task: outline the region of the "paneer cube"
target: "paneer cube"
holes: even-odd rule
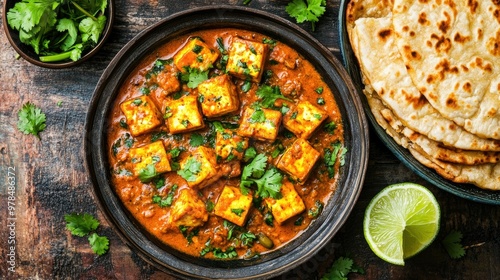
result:
[[[238,38],[234,38],[229,48],[228,60],[226,68],[229,74],[244,79],[250,79],[251,81],[259,83],[261,79],[265,64],[268,52],[268,46],[262,43]]]
[[[314,165],[320,156],[320,153],[311,146],[307,140],[300,138],[298,138],[285,152],[279,160],[277,167],[287,173],[301,184],[305,183]]]
[[[290,218],[299,214],[303,212],[306,208],[304,203],[302,199],[296,191],[293,184],[288,181],[284,181],[281,190],[282,197],[279,199],[274,199],[269,197],[265,199],[266,204],[271,211],[275,221],[280,225]]]
[[[126,122],[129,128],[130,132],[133,136],[138,136],[144,133],[146,133],[156,128],[162,124],[162,116],[152,99],[147,96],[142,96],[128,99],[119,105],[126,118]]]
[[[245,137],[249,137],[265,141],[274,141],[277,137],[282,118],[281,112],[274,110],[262,108],[255,108],[247,107],[244,112],[241,121],[238,131],[238,134]]]
[[[166,101],[164,117],[168,126],[170,133],[174,134],[187,132],[203,128],[204,126],[203,118],[200,112],[198,102],[196,96],[192,95],[187,95],[175,100]]]
[[[283,117],[283,121],[284,127],[291,131],[293,133],[299,138],[308,139],[313,133],[328,116],[328,115],[323,109],[319,108],[311,103],[307,101],[300,101],[298,104],[288,111],[286,115]]]
[[[200,199],[196,191],[189,188],[185,188],[180,190],[178,195],[175,199],[171,207],[170,215],[169,224],[178,228],[179,226],[194,227],[202,226],[208,219],[208,213],[205,204],[202,199]]]
[[[179,70],[184,73],[190,68],[194,69],[198,69],[200,71],[204,71],[210,69],[218,58],[219,54],[217,51],[211,48],[204,42],[199,38],[195,37],[189,39],[185,46],[174,55],[174,63]]]
[[[244,226],[250,210],[252,203],[252,199],[253,199],[251,194],[243,195],[238,187],[229,186],[225,186],[222,192],[219,197],[214,209],[214,213],[218,216],[227,220],[239,226]]]
[[[235,111],[239,109],[239,103],[240,105],[238,94],[235,85],[233,84],[229,75],[220,75],[203,82],[198,85],[199,98],[203,114],[209,118],[221,116]]]
[[[166,96],[172,93],[180,91],[181,85],[179,78],[179,73],[174,65],[165,65],[163,70],[159,72],[156,76],[156,82],[158,86],[157,92],[161,97]]]
[[[202,146],[201,146],[194,150],[191,155],[185,158],[180,161],[180,169],[176,172],[187,181],[188,186],[193,187],[198,186],[196,187],[200,189],[205,187],[219,179],[223,175],[219,172],[218,166],[216,161],[216,157],[215,153],[212,149]]]
[[[220,161],[227,162],[233,160],[241,160],[243,157],[245,151],[248,147],[248,139],[237,134],[236,131],[228,129],[224,129],[216,132],[216,153],[217,157]]]
[[[166,172],[171,171],[171,167],[169,162],[169,158],[167,154],[162,141],[158,141],[139,147],[135,148],[131,148],[129,152],[129,160],[134,166],[133,172],[135,176],[139,176],[143,172],[149,168],[149,164],[154,166],[155,173],[162,173]]]

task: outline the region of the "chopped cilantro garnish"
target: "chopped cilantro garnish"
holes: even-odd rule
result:
[[[178,170],[177,173],[179,175],[187,181],[192,182],[196,181],[197,177],[197,176],[201,171],[201,164],[196,158],[192,157],[190,157],[186,162],[183,168],[183,169]]]

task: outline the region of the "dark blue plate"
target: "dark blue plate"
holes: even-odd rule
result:
[[[463,198],[477,202],[496,205],[500,205],[500,192],[485,190],[469,184],[457,184],[443,178],[432,169],[428,168],[419,162],[411,155],[409,151],[396,143],[391,136],[388,135],[383,128],[379,126],[370,110],[366,99],[362,91],[363,86],[359,66],[350,44],[346,27],[346,9],[350,0],[342,0],[340,5],[339,18],[340,49],[342,54],[344,65],[352,79],[362,100],[365,113],[374,130],[382,141],[393,153],[400,160],[409,168],[430,183],[443,190]]]

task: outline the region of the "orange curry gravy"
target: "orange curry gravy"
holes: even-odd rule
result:
[[[109,160],[112,169],[112,183],[118,196],[134,218],[149,232],[168,245],[188,254],[208,258],[249,258],[279,247],[301,234],[317,216],[335,191],[343,149],[343,127],[340,113],[331,91],[311,64],[294,50],[282,43],[257,33],[236,29],[215,29],[201,31],[183,36],[167,43],[145,58],[130,75],[121,88],[111,112],[108,134]],[[187,132],[169,131],[167,119],[174,117],[166,103],[188,96],[197,96],[198,108],[206,101],[200,95],[197,87],[190,88],[188,75],[183,75],[173,61],[174,55],[195,39],[205,43],[218,58],[209,66],[207,78],[213,78],[229,72],[226,65],[232,44],[237,38],[265,45],[268,51],[265,55],[263,69],[253,66],[256,71],[263,71],[258,83],[251,81],[251,77],[229,75],[229,81],[239,100],[236,110],[218,117],[203,117],[204,127]],[[231,209],[236,214],[246,217],[242,226],[238,226],[217,215],[214,208],[225,185],[240,189],[241,173],[257,154],[264,154],[267,158],[266,170],[273,169],[282,175],[281,184],[291,182],[306,207],[280,224],[276,221],[267,202],[277,200],[260,198],[255,184],[249,186],[253,201],[249,209]],[[276,168],[287,150],[302,134],[292,132],[284,127],[285,120],[294,119],[294,105],[307,101],[324,112],[325,116],[317,116],[321,123],[306,140],[319,155],[313,167],[310,159],[301,165],[311,170],[305,182],[298,182],[297,178],[283,170]],[[239,156],[226,158],[216,157],[216,175],[212,174],[207,180],[218,178],[215,182],[190,187],[187,180],[179,175],[180,163],[202,146],[215,153],[217,123],[232,130],[236,138],[249,140],[246,153],[241,146]],[[264,108],[281,112],[277,138],[273,141],[239,136],[238,128],[243,122],[243,111],[247,108]],[[128,100],[132,100],[148,96],[160,114],[161,124],[134,136],[131,132],[131,117],[125,114],[120,105]],[[131,149],[141,147],[161,140],[172,171],[158,172],[153,168],[141,171],[146,174],[153,173],[154,178],[141,181],[137,172],[137,158],[131,155]],[[266,85],[284,96],[266,108],[257,93],[258,89]],[[204,204],[204,211],[190,205],[175,205],[181,191],[190,188],[195,198]],[[184,210],[184,218],[195,221],[196,226],[186,226],[172,220],[172,210],[175,206]],[[304,151],[290,151],[292,160],[301,157]],[[153,117],[143,112],[135,116],[138,120]],[[296,209],[296,200],[292,200],[288,206]],[[195,56],[199,63],[205,57]],[[255,53],[251,45],[250,52]]]

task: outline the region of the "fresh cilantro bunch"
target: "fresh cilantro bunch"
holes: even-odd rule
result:
[[[296,19],[297,23],[302,23],[305,21],[311,22],[312,26],[312,31],[315,31],[315,23],[319,21],[319,19],[324,13],[326,9],[326,0],[294,0],[288,4],[286,8],[286,12],[292,17]]]
[[[100,236],[94,232],[100,224],[92,215],[86,213],[80,214],[73,213],[64,216],[66,223],[66,228],[74,235],[81,237],[91,234],[88,238],[89,242],[94,253],[102,255],[108,251],[109,247],[109,239],[105,236]]]
[[[45,129],[46,125],[46,115],[35,105],[29,102],[28,102],[23,105],[22,109],[19,110],[18,115],[18,129],[25,134],[32,134],[39,138],[39,133]]]
[[[70,59],[74,61],[80,59],[83,52],[94,47],[98,42],[101,35],[104,29],[107,19],[104,13],[107,7],[107,0],[22,0],[7,12],[7,18],[9,26],[13,29],[19,31],[19,37],[21,42],[34,48],[35,53],[39,55],[42,62],[49,62],[62,61]]]
[[[283,175],[274,167],[267,169],[267,156],[263,154],[258,154],[249,164],[245,166],[242,172],[240,187],[243,194],[248,194],[252,185],[257,185],[257,195],[262,198],[271,197],[277,199],[281,198],[281,193],[280,193],[283,177]]]

